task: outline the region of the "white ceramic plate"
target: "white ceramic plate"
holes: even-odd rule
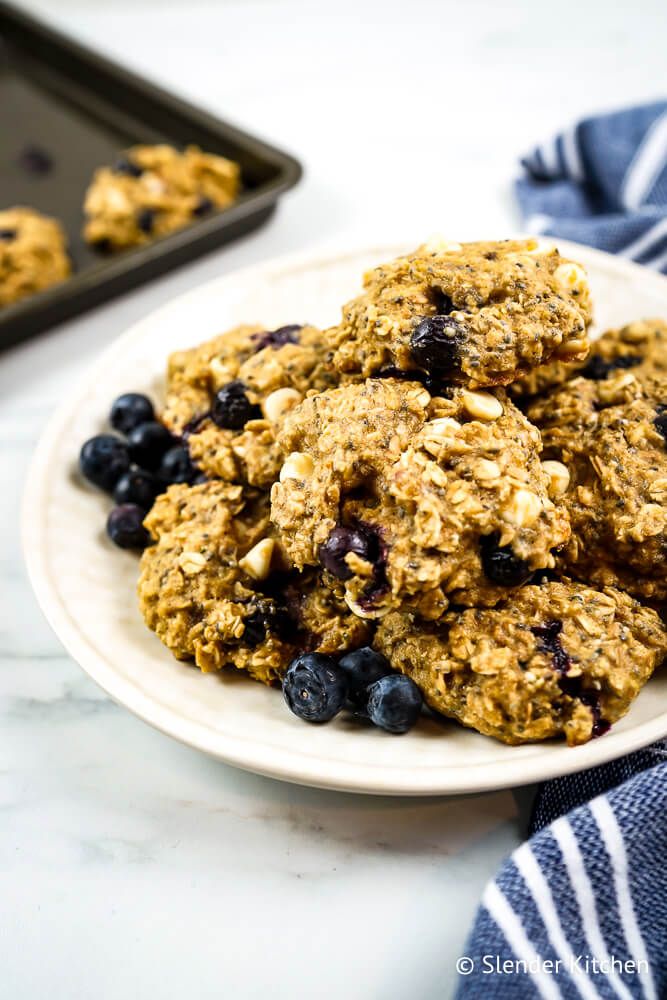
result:
[[[123,390],[142,390],[160,400],[165,359],[170,350],[192,345],[238,323],[256,321],[272,328],[288,323],[309,321],[324,326],[336,322],[341,304],[356,293],[363,270],[402,251],[404,247],[383,247],[318,259],[308,256],[283,259],[217,279],[171,302],[130,329],[99,360],[50,423],[35,454],[24,501],[23,538],[29,572],[42,609],[67,650],[111,697],[163,732],[234,765],[268,775],[310,785],[384,794],[421,794],[473,792],[531,782],[596,765],[667,736],[667,670],[653,678],[628,715],[605,736],[577,749],[554,743],[511,748],[458,726],[426,719],[408,736],[394,737],[377,730],[361,728],[342,718],[323,726],[308,726],[289,713],[280,694],[237,675],[211,676],[177,662],[143,624],[135,600],[137,559],[113,546],[102,533],[109,504],[107,497],[83,484],[75,470],[82,440],[102,430],[111,400]],[[602,253],[560,242],[561,249],[587,266],[596,304],[598,329],[653,315],[667,316],[667,280],[651,272]]]

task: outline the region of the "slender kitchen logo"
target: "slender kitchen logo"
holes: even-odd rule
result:
[[[530,961],[506,958],[498,955],[484,955],[476,961],[469,956],[461,956],[456,963],[457,972],[464,976],[470,975],[478,969],[482,975],[556,975],[562,972],[572,973],[580,971],[589,975],[608,975],[612,973],[631,975],[647,974],[649,970],[648,962],[644,960],[621,960],[614,956],[604,959],[584,954],[573,956],[567,961],[559,959],[554,960],[542,959],[538,957]]]

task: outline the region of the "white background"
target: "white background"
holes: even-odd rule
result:
[[[469,799],[416,801],[368,799],[291,787],[231,770],[169,741],[111,704],[64,654],[38,612],[26,582],[16,536],[23,475],[40,428],[79,372],[122,330],[170,297],[212,276],[287,251],[347,242],[419,239],[438,230],[453,238],[504,235],[520,225],[510,194],[517,158],[531,144],[581,114],[665,95],[667,91],[665,0],[618,4],[582,0],[434,2],[196,2],[44,0],[29,7],[166,86],[280,144],[303,160],[307,176],[266,228],[227,248],[0,357],[0,457],[4,483],[0,501],[0,994],[10,1000],[104,1000],[241,997],[441,1000],[452,994],[455,963],[484,883],[518,839],[516,810],[509,792]]]

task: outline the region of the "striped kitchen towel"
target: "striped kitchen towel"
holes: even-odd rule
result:
[[[473,930],[458,962],[458,1000],[580,1000],[607,1000],[613,998],[655,1000],[667,999],[667,742],[587,772],[546,783],[536,798],[532,822],[533,836],[516,850],[484,892]]]
[[[545,783],[535,798],[529,839],[517,849],[485,891],[472,932],[458,963],[458,1000],[618,999],[667,1000],[667,741],[601,767]],[[517,183],[517,192],[527,230],[586,243],[667,272],[667,102],[662,102],[586,119],[523,159],[524,175]]]
[[[667,101],[658,101],[650,104],[585,119],[536,148],[521,161],[525,173],[516,183],[517,194],[527,230],[573,240],[615,253],[667,273]]]

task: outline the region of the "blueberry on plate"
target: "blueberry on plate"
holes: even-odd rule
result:
[[[167,485],[178,483],[192,483],[198,476],[198,470],[192,462],[187,446],[177,445],[168,450],[163,456],[159,466],[157,474],[160,481]]]
[[[387,659],[380,653],[367,646],[352,651],[343,656],[339,661],[339,666],[346,675],[348,687],[348,700],[357,707],[365,707],[368,700],[368,687],[383,677],[393,673]]]
[[[131,469],[120,477],[115,486],[112,494],[115,503],[119,505],[130,504],[136,505],[147,512],[151,508],[156,497],[162,490],[161,484],[153,474],[143,469]]]
[[[422,707],[422,696],[420,690],[412,679],[404,675],[393,674],[380,679],[370,686],[368,693],[368,716],[375,725],[391,733],[402,734],[411,729],[417,723]]]
[[[241,381],[235,380],[222,387],[218,392],[214,400],[211,410],[211,417],[216,425],[223,429],[239,430],[251,419],[259,417],[261,413],[258,407],[251,403],[245,391],[245,386]]]
[[[112,405],[110,413],[110,422],[113,428],[122,434],[127,435],[136,427],[143,423],[154,421],[155,417],[153,404],[147,396],[139,393],[130,392],[119,396]]]
[[[343,708],[347,694],[347,683],[345,673],[331,657],[316,653],[303,653],[291,662],[283,680],[283,693],[290,710],[300,718],[310,722],[325,722],[330,720]]]
[[[320,545],[318,552],[318,557],[322,566],[338,579],[344,580],[349,578],[353,575],[345,560],[345,556],[349,553],[354,553],[364,560],[373,564],[377,561],[379,553],[379,543],[375,534],[361,526],[336,526],[330,533],[325,542]]]
[[[135,426],[127,436],[131,459],[141,467],[153,471],[159,466],[163,456],[175,444],[175,440],[165,426],[156,421],[148,421]]]
[[[499,547],[497,533],[481,538],[481,555],[482,567],[487,578],[492,582],[501,586],[512,587],[519,586],[526,582],[531,575],[531,571],[527,563],[515,554],[510,546]]]
[[[112,542],[121,548],[130,549],[144,549],[150,541],[150,535],[143,525],[143,520],[145,516],[145,511],[135,504],[123,504],[112,509],[108,517],[106,527],[107,533]]]
[[[131,461],[128,446],[116,436],[105,434],[93,437],[84,443],[80,451],[79,462],[80,469],[84,477],[90,482],[106,491],[111,492],[122,475],[129,469]]]

